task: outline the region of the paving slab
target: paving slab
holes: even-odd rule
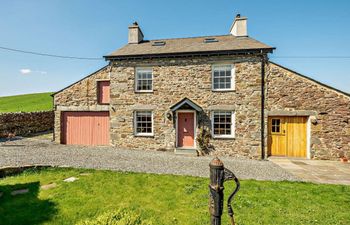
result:
[[[47,190],[52,189],[58,186],[57,185],[56,183],[49,183],[51,184],[42,185],[41,188],[43,190]]]
[[[70,177],[63,180],[65,182],[74,182],[80,178],[72,177]]]
[[[293,159],[273,157],[270,157],[269,160],[304,181],[318,183],[333,184],[337,184],[350,185],[350,163],[345,163],[338,161],[315,160]]]

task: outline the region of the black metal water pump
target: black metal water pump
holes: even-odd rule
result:
[[[221,160],[216,157],[211,161],[209,165],[210,169],[210,182],[209,186],[210,194],[209,205],[209,209],[211,216],[211,225],[221,225],[221,218],[223,210],[224,191],[224,182],[231,180],[235,181],[236,185],[235,189],[229,196],[227,201],[228,215],[230,216],[231,224],[235,225],[234,214],[231,203],[235,194],[237,193],[240,187],[240,183],[234,173],[229,170],[225,168]]]

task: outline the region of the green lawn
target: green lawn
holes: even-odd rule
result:
[[[88,218],[93,218],[107,211],[122,209],[133,210],[143,218],[155,221],[154,224],[170,224],[199,225],[208,224],[209,220],[208,209],[208,179],[184,176],[160,175],[76,169],[65,169],[47,169],[40,171],[29,171],[17,176],[0,179],[0,191],[4,193],[0,200],[0,224],[72,224]],[[241,184],[241,188],[234,204],[237,224],[350,224],[350,186],[332,185],[319,185],[307,183],[279,182],[244,180]],[[29,187],[30,193],[14,196],[9,195],[11,191],[19,188]],[[40,190],[38,186],[54,182],[59,186],[48,190]],[[71,176],[79,177],[77,181],[69,184],[61,180]],[[228,224],[227,216],[225,211],[223,224]],[[225,190],[226,197],[230,189],[228,183]],[[79,175],[82,173],[92,173],[87,176]]]
[[[50,95],[53,93],[49,92],[47,93],[43,93],[29,94],[12,96],[0,97],[0,113],[5,112],[21,112],[19,111],[26,112],[39,111],[52,110],[52,98]]]

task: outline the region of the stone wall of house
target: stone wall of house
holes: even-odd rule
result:
[[[61,139],[61,111],[108,111],[109,107],[106,105],[99,105],[97,102],[97,81],[102,80],[109,80],[109,67],[105,66],[99,70],[89,75],[81,80],[57,93],[54,96],[55,117],[54,122],[54,138],[55,142],[59,143]]]
[[[303,110],[310,113],[312,122],[311,125],[311,158],[320,159],[336,159],[343,156],[350,157],[350,97],[347,95],[305,77],[275,64],[270,63],[268,68],[267,77],[267,91],[266,108],[269,112],[278,111],[283,111],[290,112]]]
[[[54,125],[54,111],[41,111],[39,112],[28,112],[8,113],[4,113],[0,114],[0,137],[8,137],[9,134],[13,134],[17,136],[23,136],[32,134],[40,132],[49,131],[53,129]]]
[[[67,88],[59,92],[54,95],[54,106],[92,106],[97,105],[97,87],[96,82],[99,80],[109,80],[109,71],[108,66],[106,66],[74,84]]]
[[[174,150],[176,140],[175,125],[174,121],[166,116],[170,111],[170,107],[186,97],[195,102],[204,109],[204,113],[199,114],[199,126],[210,126],[210,110],[231,107],[236,113],[236,130],[234,139],[212,139],[211,142],[216,150],[212,154],[259,158],[261,154],[260,140],[261,66],[259,59],[254,57],[247,58],[229,57],[222,57],[184,58],[173,59],[131,60],[114,62],[111,79],[111,122],[111,141],[114,146],[121,148],[149,150],[158,150],[163,149]],[[236,91],[222,92],[212,91],[211,87],[212,65],[221,63],[234,64],[236,69],[235,86]],[[133,129],[133,116],[134,110],[151,109],[154,115],[154,137],[135,137]],[[153,93],[135,93],[134,86],[135,68],[139,66],[153,66]]]

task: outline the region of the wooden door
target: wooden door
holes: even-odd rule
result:
[[[291,157],[306,157],[307,145],[307,117],[286,117],[287,131],[287,142],[288,156]]]
[[[194,113],[192,112],[180,112],[178,113],[177,124],[178,122],[177,133],[178,139],[177,143],[177,147],[188,147],[193,148],[194,146],[194,123],[195,125],[194,118]]]
[[[287,142],[286,129],[285,118],[283,117],[272,117],[270,118],[269,119],[269,143],[268,143],[270,150],[270,154],[274,156],[286,156],[287,154]]]
[[[269,155],[276,156],[301,157],[306,157],[307,145],[307,117],[301,117],[269,117],[268,140]]]
[[[109,104],[110,102],[110,81],[98,81],[98,103],[101,104]]]
[[[62,142],[63,144],[78,145],[109,145],[109,112],[64,112],[62,119],[62,135],[63,133]]]

